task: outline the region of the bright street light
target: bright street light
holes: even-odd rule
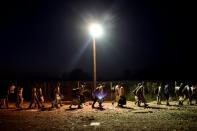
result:
[[[100,25],[96,23],[92,24],[91,24],[89,28],[90,34],[94,37],[98,37],[102,36],[102,32],[103,33],[101,25]]]
[[[93,86],[95,90],[96,87],[96,37],[100,37],[102,34],[103,33],[102,28],[99,24],[93,23],[95,24],[91,24],[89,28],[89,31],[93,39]]]

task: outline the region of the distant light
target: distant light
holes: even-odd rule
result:
[[[98,95],[98,99],[101,100],[104,98],[102,95]]]
[[[103,33],[102,28],[99,24],[93,23],[95,24],[91,24],[89,28],[90,34],[94,37],[98,37],[102,36]]]
[[[92,122],[91,121],[90,126],[99,126],[100,124],[100,122]]]

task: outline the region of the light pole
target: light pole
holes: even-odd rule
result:
[[[91,24],[89,30],[92,37],[93,43],[93,86],[95,90],[96,87],[96,37],[100,37],[102,34],[102,29],[100,25],[95,23],[93,24]]]
[[[94,36],[93,37],[93,84],[94,90],[96,87],[96,40]]]

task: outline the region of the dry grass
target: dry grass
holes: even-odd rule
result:
[[[197,130],[197,105],[188,106],[185,102],[185,105],[180,107],[174,102],[170,102],[171,106],[161,105],[157,106],[155,101],[150,103],[149,102],[150,108],[138,107],[134,105],[134,103],[129,101],[126,108],[117,108],[113,107],[111,103],[107,102],[103,103],[104,107],[104,110],[94,109],[91,108],[91,102],[86,102],[83,109],[75,109],[69,110],[69,102],[65,102],[64,101],[65,105],[59,109],[51,110],[49,108],[51,103],[45,103],[47,110],[43,111],[36,110],[30,110],[26,109],[22,110],[15,110],[14,105],[10,105],[11,109],[0,109],[0,131],[10,130],[8,131],[15,130],[62,130],[87,130],[124,130]],[[24,107],[28,107],[28,103],[25,103]]]

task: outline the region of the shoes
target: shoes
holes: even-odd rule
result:
[[[144,105],[145,107],[149,107],[148,104],[145,103]]]
[[[119,104],[119,105],[117,106],[122,108],[124,106]]]

